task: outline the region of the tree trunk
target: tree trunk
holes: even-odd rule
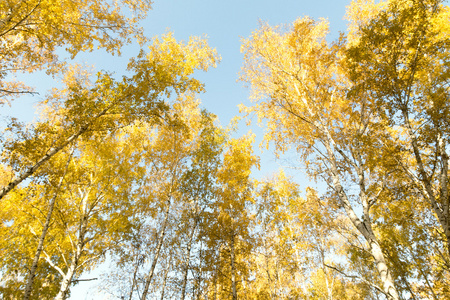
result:
[[[402,111],[404,125],[407,129],[408,134],[410,138],[410,145],[413,151],[415,160],[417,164],[417,170],[420,175],[418,180],[412,177],[412,181],[415,182],[425,200],[430,204],[441,226],[445,236],[448,255],[450,256],[450,197],[448,189],[448,177],[449,169],[448,162],[449,158],[446,149],[446,144],[443,138],[439,135],[436,142],[436,154],[440,156],[441,169],[439,181],[439,187],[440,195],[435,195],[432,179],[427,172],[420,151],[419,142],[414,129],[409,119],[409,114],[406,107]],[[442,199],[441,203],[439,203],[438,198]]]
[[[230,246],[231,269],[232,289],[232,298],[233,300],[237,300],[237,294],[236,279],[236,275],[235,256],[235,237],[234,232],[231,237]]]
[[[215,271],[213,284],[214,284],[213,296],[213,300],[217,300],[217,266]]]
[[[132,295],[133,297],[134,290],[137,284],[137,273],[139,269],[140,264],[143,262],[144,258],[142,257],[140,257],[139,248],[140,250],[140,244],[137,248],[137,256],[135,270],[134,268],[132,283],[130,292],[129,296],[129,300],[132,300]]]
[[[55,300],[63,300],[66,298],[70,288],[70,284],[72,283],[73,277],[79,264],[79,261],[83,251],[85,244],[85,238],[87,230],[88,220],[88,202],[89,192],[86,192],[82,198],[82,210],[83,214],[80,220],[78,239],[75,252],[73,258],[69,267],[66,273],[63,278],[60,288]]]
[[[318,238],[317,242],[319,249],[320,261],[322,265],[322,269],[324,273],[325,279],[326,288],[327,292],[327,300],[333,300],[333,283],[330,284],[329,280],[328,275],[327,269],[325,265],[325,251],[322,243],[322,239]]]
[[[387,295],[388,299],[396,300],[400,299],[398,293],[391,276],[389,269],[387,265],[383,254],[381,248],[376,239],[374,235],[370,239],[370,243],[369,241],[371,253],[375,261],[377,269],[383,284],[383,290]]]
[[[204,261],[203,256],[203,250],[202,252],[203,246],[203,241],[200,241],[200,247],[198,256],[198,260],[200,264],[198,268],[194,277],[195,278],[193,290],[195,292],[193,300],[194,299],[200,300],[201,296],[204,291],[202,287],[203,279],[202,274],[203,276],[202,269],[202,262]],[[206,292],[205,295],[208,295],[208,292]],[[209,287],[206,289],[209,290]]]
[[[390,272],[385,259],[384,255],[375,235],[374,234],[368,217],[363,222],[358,218],[353,210],[349,204],[348,198],[340,184],[334,186],[336,186],[341,199],[344,203],[344,207],[347,212],[347,216],[360,233],[363,235],[368,244],[370,248],[370,252],[375,261],[376,267],[383,285],[383,290],[386,294],[389,300],[398,300],[399,296]]]
[[[363,236],[369,245],[371,254],[374,259],[381,281],[383,284],[383,290],[389,300],[398,300],[399,298],[398,292],[393,281],[383,253],[377,239],[372,230],[372,225],[368,214],[370,207],[365,198],[365,191],[363,186],[364,182],[364,175],[361,171],[359,166],[354,166],[356,172],[357,172],[360,179],[360,197],[363,207],[363,221],[357,216],[345,191],[341,184],[335,155],[332,146],[334,142],[329,134],[328,135],[324,145],[327,149],[330,165],[329,173],[333,181],[333,185],[342,206],[346,212],[346,214],[349,219],[356,228]]]
[[[162,289],[160,300],[163,300],[165,295],[165,291],[166,287],[168,274],[169,270],[169,268],[166,268],[165,272],[164,273],[164,279]]]
[[[194,224],[191,232],[189,238],[187,246],[187,251],[185,261],[185,268],[183,277],[182,290],[182,294],[181,299],[184,300],[185,298],[187,284],[187,280],[190,262],[190,256],[192,245],[194,235],[197,225],[197,217],[195,217],[194,220]]]
[[[51,200],[45,223],[39,240],[37,249],[29,272],[24,294],[24,300],[28,300],[30,297],[38,264],[41,255],[43,250],[43,245],[49,228],[52,215],[57,196],[57,191],[54,196]]]
[[[49,209],[46,218],[38,244],[35,255],[33,260],[32,265],[29,271],[27,282],[24,293],[24,300],[28,300],[30,297],[39,260],[42,253],[46,236],[49,229],[50,224],[52,217],[52,215],[58,194],[63,182],[69,163],[71,159],[71,155],[70,155],[65,168],[63,176],[61,177],[53,197],[50,201],[49,205]]]
[[[83,240],[79,240],[77,244],[76,252],[67,272],[62,281],[59,292],[55,298],[55,300],[63,300],[66,298],[70,288],[70,283],[71,285],[77,266],[78,268],[79,259],[81,255],[84,246],[83,237]]]
[[[164,240],[165,233],[168,221],[171,203],[170,202],[170,197],[169,199],[164,219],[163,224],[160,235],[158,238],[157,246],[156,248],[156,252],[154,256],[152,264],[146,279],[144,289],[141,298],[141,300],[145,300],[147,296],[150,284],[153,276],[154,276],[154,272]]]

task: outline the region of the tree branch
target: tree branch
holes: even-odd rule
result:
[[[98,278],[91,278],[89,279],[75,279],[70,282],[75,283],[81,282],[88,281],[98,280]]]
[[[368,285],[374,288],[378,291],[382,293],[387,296],[388,296],[383,290],[383,289],[376,285],[364,279],[359,276],[353,275],[349,275],[333,266],[331,266],[325,263],[323,263],[324,266],[338,272],[339,273],[345,277],[359,280]]]

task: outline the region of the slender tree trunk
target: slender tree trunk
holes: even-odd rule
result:
[[[34,282],[35,275],[38,265],[39,260],[41,256],[44,246],[44,242],[50,226],[51,218],[52,220],[52,215],[59,191],[62,185],[64,178],[66,174],[69,163],[71,159],[71,155],[70,155],[65,168],[64,173],[60,179],[58,185],[54,194],[49,204],[49,209],[46,218],[38,244],[36,251],[31,267],[29,271],[27,282],[24,293],[24,300],[28,300],[30,298],[33,284]]]
[[[83,214],[80,219],[78,237],[78,239],[74,255],[70,265],[66,273],[63,278],[60,288],[55,300],[63,300],[67,297],[74,275],[79,264],[79,261],[83,251],[85,244],[85,238],[87,230],[88,220],[88,203],[89,193],[87,190],[82,197],[81,205]]]
[[[325,281],[327,293],[327,300],[333,300],[333,284],[329,282],[328,274],[327,269],[325,265],[325,252],[324,248],[322,244],[322,241],[319,237],[317,243],[318,244],[320,256],[320,260],[322,265],[322,269],[324,273],[325,277]]]
[[[137,256],[135,269],[133,273],[133,276],[131,288],[129,296],[129,300],[132,300],[132,296],[134,292],[134,290],[137,284],[137,280],[136,280],[138,269],[139,271],[139,267],[143,260],[143,257],[140,257],[140,253],[139,252],[140,247],[139,245],[137,249],[138,251]]]
[[[217,300],[217,266],[216,268],[213,281],[214,286],[213,295],[213,300]]]
[[[266,241],[264,238],[264,248],[265,248],[264,258],[267,276],[268,284],[270,292],[270,295],[271,299],[275,299],[276,290],[275,292],[274,289],[275,289],[272,284],[272,280],[270,272],[269,259],[268,249],[267,248]]]
[[[383,290],[389,300],[399,300],[399,295],[386,262],[384,255],[376,237],[373,232],[369,212],[370,206],[367,199],[365,199],[365,189],[361,186],[364,182],[363,172],[362,174],[359,166],[354,166],[360,179],[360,197],[363,207],[363,221],[357,216],[345,191],[341,184],[335,155],[332,146],[334,143],[329,133],[328,135],[328,140],[324,142],[327,150],[330,163],[330,167],[329,171],[332,179],[334,188],[339,198],[341,205],[345,210],[348,218],[356,228],[363,236],[369,245],[371,254],[374,259],[381,281],[383,284]]]
[[[378,272],[380,275],[381,280],[383,284],[383,289],[387,295],[388,299],[392,299],[396,300],[400,298],[399,297],[397,290],[395,286],[388,267],[385,260],[382,250],[378,242],[373,234],[371,234],[370,238],[370,247],[371,253],[375,261],[377,268]]]
[[[189,240],[187,246],[187,251],[185,261],[185,266],[183,278],[182,289],[182,294],[181,299],[183,300],[185,299],[187,283],[188,274],[190,262],[190,256],[193,239],[196,227],[197,227],[197,221],[195,217],[194,224],[194,225],[191,232],[190,233]]]
[[[417,136],[409,118],[409,113],[407,108],[403,108],[402,111],[403,121],[410,138],[410,145],[413,151],[417,166],[417,170],[420,175],[418,180],[413,177],[415,176],[410,176],[413,182],[415,182],[421,193],[425,199],[431,206],[442,228],[446,239],[445,243],[447,247],[447,252],[450,258],[450,197],[448,189],[448,178],[449,168],[448,163],[449,157],[446,151],[446,144],[441,136],[437,137],[436,153],[440,156],[441,169],[439,181],[439,189],[441,202],[438,201],[438,195],[435,194],[433,187],[432,179],[427,172],[422,157]]]
[[[75,255],[62,281],[59,292],[55,298],[55,300],[63,300],[66,298],[70,288],[70,284],[72,283],[73,277],[78,266],[79,260],[81,256],[83,250],[84,244],[84,236],[83,239],[78,241]]]
[[[62,281],[59,292],[55,298],[55,300],[64,300],[66,297],[70,287],[70,285],[72,281],[74,273],[75,273],[76,267],[78,263],[74,258],[67,272]]]
[[[208,292],[205,293],[203,289],[202,288],[203,279],[202,275],[202,262],[204,261],[203,256],[203,241],[200,241],[200,247],[198,256],[199,266],[197,270],[196,271],[194,286],[193,288],[195,292],[196,296],[194,299],[200,300],[202,293],[204,293],[206,299]],[[209,290],[209,287],[206,289]]]
[[[306,281],[304,277],[303,270],[300,274],[301,285],[301,289],[304,295],[305,299],[305,300],[309,300],[309,295],[306,286],[305,281]],[[295,262],[297,265],[301,265],[300,263],[301,261],[297,250],[294,251],[295,258]],[[298,281],[296,278],[295,280],[296,284]],[[290,223],[291,222],[287,223],[290,224]]]
[[[183,300],[185,299],[187,283],[188,272],[189,270],[190,259],[189,254],[190,256],[190,246],[188,246],[188,252],[187,257],[185,262],[186,264],[184,270],[182,286],[182,292],[181,299]]]
[[[273,291],[276,288],[273,288],[272,284],[272,280],[270,272],[271,271],[270,268],[269,255],[268,251],[269,252],[266,239],[263,239],[264,251],[264,255],[265,271],[267,275],[267,283],[269,288],[270,296],[271,299],[275,299],[275,297],[277,293]],[[264,222],[264,226],[263,228],[264,232],[268,232],[266,222]]]
[[[236,275],[235,256],[235,237],[234,232],[231,237],[230,246],[231,265],[231,269],[232,289],[232,298],[233,300],[237,300],[237,294],[236,279]]]
[[[52,215],[57,196],[57,192],[55,192],[54,196],[51,200],[45,223],[39,240],[38,245],[32,264],[31,268],[30,268],[24,294],[24,300],[28,300],[30,297],[35,276],[38,265],[39,260],[43,250],[44,241],[46,237],[49,228]]]
[[[169,199],[164,219],[163,224],[160,235],[158,238],[157,246],[156,248],[156,252],[154,256],[152,264],[146,279],[144,289],[141,298],[141,300],[145,300],[147,296],[149,288],[152,278],[154,275],[154,271],[156,267],[162,246],[164,241],[165,233],[167,226],[168,222],[171,203],[169,197]]]
[[[403,282],[406,286],[409,292],[410,292],[411,298],[413,300],[417,300],[417,298],[415,296],[413,291],[412,290],[410,285],[405,276],[405,274],[404,276],[402,273],[401,278]]]
[[[417,262],[416,258],[413,254],[413,250],[410,244],[408,247],[411,253],[411,255],[418,266],[419,273],[421,274],[425,281],[428,288],[433,296],[433,298],[434,300],[438,300],[438,296],[436,295],[432,286],[428,279],[428,277],[426,273],[425,273],[420,265],[421,264]],[[408,288],[410,289],[409,286],[408,284]],[[414,295],[413,296],[415,299]],[[412,292],[411,293],[412,295]]]
[[[164,279],[162,288],[161,297],[160,299],[163,300],[165,295],[165,289],[167,284],[167,280],[169,269],[170,268],[166,268],[165,272],[164,273]]]

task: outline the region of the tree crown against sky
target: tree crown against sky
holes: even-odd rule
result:
[[[242,108],[262,121],[268,141],[280,155],[289,148],[311,177],[328,185],[316,191],[280,172],[269,179],[255,180],[252,172],[261,162],[253,152],[253,135],[231,138],[229,129],[222,129],[213,113],[201,109],[197,94],[208,89],[198,78],[208,78],[196,72],[214,67],[220,58],[203,37],[177,41],[174,33],[146,39],[135,22],[147,15],[148,2],[125,2],[137,10],[137,20],[130,20],[107,1],[96,9],[73,2],[65,10],[65,19],[57,9],[62,7],[43,1],[10,1],[2,8],[3,44],[30,50],[12,61],[13,52],[3,53],[3,96],[6,102],[29,90],[4,77],[24,67],[31,72],[46,69],[51,73],[65,73],[63,84],[41,100],[42,118],[26,126],[11,118],[3,135],[1,208],[2,254],[0,291],[5,298],[67,298],[86,273],[110,257],[112,265],[104,292],[131,299],[156,295],[162,298],[251,298],[360,299],[448,298],[449,264],[448,132],[446,123],[448,95],[448,8],[443,1],[392,0],[388,1],[353,1],[346,11],[350,30],[336,39],[328,37],[329,27],[327,20],[301,16],[287,26],[272,26],[264,22],[242,42],[244,61],[241,77],[252,88],[252,102]],[[69,55],[83,56],[96,45],[113,52],[133,38],[145,44],[118,74],[102,71],[92,75],[84,67],[70,66],[56,57],[54,51],[75,31],[81,35],[67,40]],[[78,21],[89,19],[98,31],[80,30]],[[53,35],[55,48],[48,42]],[[54,16],[45,12],[54,9]]]

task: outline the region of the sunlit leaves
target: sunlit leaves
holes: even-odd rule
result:
[[[72,58],[82,51],[91,51],[98,48],[102,48],[111,53],[120,54],[121,47],[136,38],[141,42],[145,40],[137,22],[146,16],[146,12],[150,9],[151,1],[143,0],[111,1],[97,1],[93,2],[75,1],[34,0],[30,1],[18,0],[4,0],[0,5],[0,40],[1,44],[0,55],[0,89],[6,96],[15,96],[17,92],[26,91],[24,87],[4,81],[6,75],[18,71],[32,72],[46,68],[48,72],[58,72],[63,71],[61,61],[58,56],[57,49],[63,46]],[[126,15],[133,15],[131,18]]]
[[[377,2],[371,1],[353,1],[348,10],[350,25],[347,39],[343,34],[336,43],[329,43],[325,38],[327,31],[327,22],[302,18],[287,27],[263,25],[242,43],[245,59],[241,78],[251,86],[253,106],[241,108],[248,114],[255,114],[266,127],[265,140],[274,144],[279,154],[291,148],[298,152],[312,178],[323,178],[338,201],[340,208],[344,208],[349,219],[367,241],[388,298],[397,299],[398,295],[390,276],[381,246],[384,238],[373,223],[373,206],[379,201],[383,201],[383,191],[392,184],[403,184],[403,178],[409,177],[432,206],[445,232],[450,232],[444,214],[448,206],[448,169],[446,111],[446,101],[448,94],[448,34],[443,34],[448,25],[438,26],[446,18],[447,10],[440,1],[392,1]],[[440,188],[431,187],[440,181]]]

